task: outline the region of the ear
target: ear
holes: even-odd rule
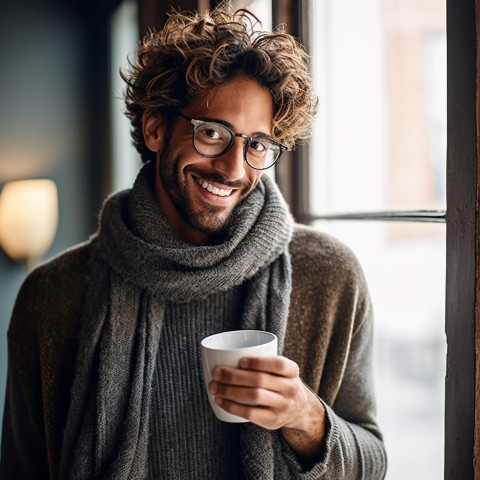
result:
[[[160,152],[163,150],[165,138],[166,129],[165,124],[161,115],[148,114],[144,114],[142,118],[142,130],[146,146],[153,152]]]

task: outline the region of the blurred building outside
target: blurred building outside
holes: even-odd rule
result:
[[[446,6],[444,0],[322,0],[312,3],[311,28],[312,67],[320,100],[320,110],[310,143],[311,214],[322,214],[446,209]],[[363,266],[371,292],[375,315],[375,365],[379,420],[384,433],[389,459],[388,480],[412,479],[425,480],[443,478],[445,355],[445,223],[431,223],[364,221],[317,221],[316,227],[341,239],[353,249]]]

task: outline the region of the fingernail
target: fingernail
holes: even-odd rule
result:
[[[214,399],[217,405],[220,405],[218,406],[222,405],[223,402],[223,398],[219,397],[215,397],[215,399]]]
[[[208,390],[211,394],[215,394],[216,393],[218,388],[218,384],[217,383],[212,381],[213,382],[210,382],[208,386]]]
[[[219,381],[221,378],[221,371],[217,368],[215,369],[214,369],[212,377],[214,380]]]

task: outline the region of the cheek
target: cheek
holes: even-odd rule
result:
[[[198,154],[190,144],[186,145],[183,145],[178,148],[176,148],[174,152],[172,152],[177,160],[177,164],[179,171],[187,170],[190,165],[192,166],[200,164],[204,164],[209,161],[204,157]]]
[[[263,171],[256,171],[254,170],[251,178],[252,186],[252,190],[257,186],[263,174]]]

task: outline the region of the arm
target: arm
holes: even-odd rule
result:
[[[9,327],[8,338],[9,351],[7,388],[2,437],[2,455],[0,465],[0,478],[53,478],[57,469],[59,452],[70,399],[70,387],[76,356],[79,325],[78,313],[82,307],[86,285],[85,278],[90,252],[89,245],[85,244],[47,262],[33,271],[25,280],[18,295]]]
[[[353,337],[344,375],[338,394],[331,408],[327,406],[327,415],[330,426],[330,432],[326,444],[325,463],[338,464],[338,469],[347,478],[381,479],[385,477],[387,460],[383,440],[375,419],[376,409],[373,380],[373,319],[370,311]]]
[[[0,479],[7,479],[16,478],[29,479],[48,478],[48,471],[43,420],[41,408],[42,398],[39,376],[35,374],[35,366],[38,366],[38,357],[34,346],[29,338],[29,328],[25,326],[24,335],[14,327],[19,318],[13,318],[9,334],[9,355],[7,385],[2,437],[2,449],[0,467]]]
[[[305,473],[305,477],[301,476],[298,478],[319,478],[328,480],[345,479],[379,480],[385,477],[387,462],[385,449],[380,431],[375,420],[376,410],[373,382],[372,350],[373,320],[370,310],[359,328],[353,336],[347,361],[339,392],[331,406],[321,400],[325,407],[327,419],[327,434],[325,440],[323,456],[311,470],[303,470],[301,462],[285,449],[284,454],[291,466]],[[317,472],[317,476],[309,476],[312,472]]]

